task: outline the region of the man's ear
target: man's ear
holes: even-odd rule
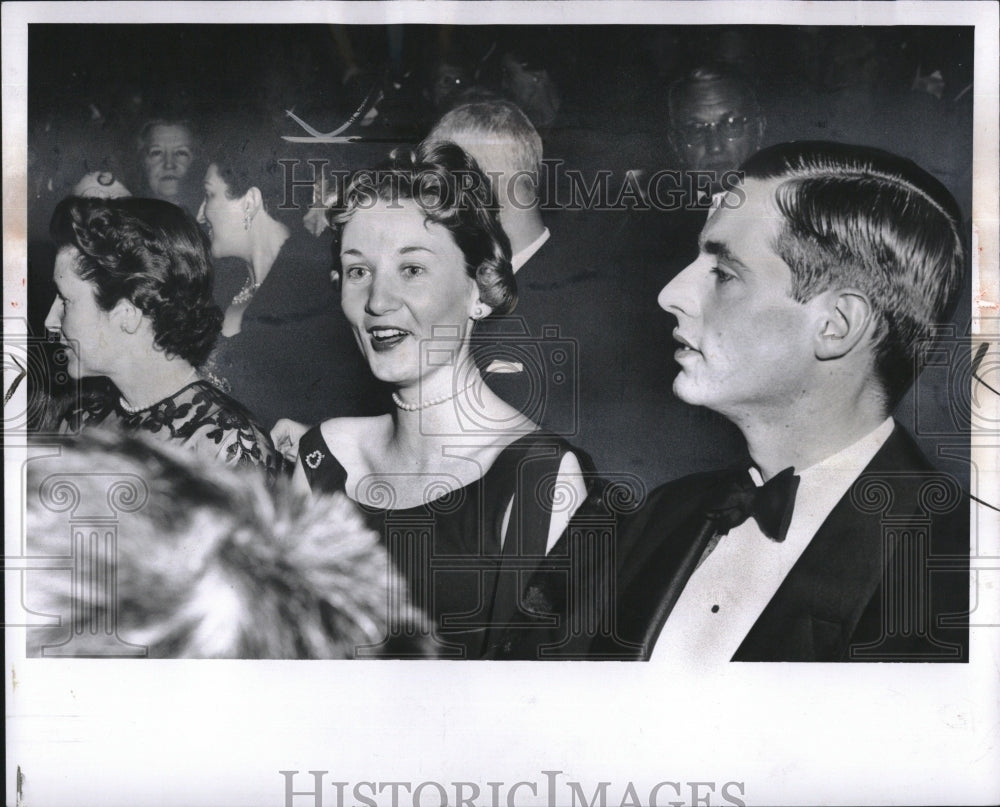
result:
[[[869,298],[861,291],[854,289],[838,289],[822,293],[819,300],[822,317],[815,341],[817,358],[824,360],[840,358],[851,352],[870,332],[874,324],[874,312]]]
[[[122,298],[115,304],[110,313],[111,322],[119,326],[122,331],[126,333],[133,334],[137,332],[142,323],[143,315],[142,311],[131,301],[126,298]]]

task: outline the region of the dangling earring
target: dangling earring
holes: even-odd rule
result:
[[[249,231],[251,224],[252,219],[248,211],[244,216],[243,222],[245,231]]]

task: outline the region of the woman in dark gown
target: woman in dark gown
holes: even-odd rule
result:
[[[272,144],[240,136],[210,146],[208,169],[204,179],[204,199],[197,215],[210,237],[213,258],[219,263],[221,273],[239,275],[235,293],[219,303],[225,311],[221,335],[206,368],[234,397],[242,401],[269,430],[280,416],[315,425],[325,417],[385,412],[389,404],[354,346],[350,330],[339,308],[329,272],[329,240],[314,237],[302,228],[299,209],[283,210],[284,174],[275,161]]]
[[[374,376],[393,387],[394,412],[379,417],[329,419],[301,437],[295,482],[314,491],[343,491],[362,508],[370,524],[381,532],[391,557],[409,585],[416,604],[430,616],[426,629],[442,657],[479,658],[494,656],[505,628],[522,620],[521,585],[555,543],[586,494],[583,470],[590,471],[588,458],[505,403],[486,386],[469,352],[473,324],[491,313],[508,313],[517,301],[508,240],[499,225],[492,190],[473,160],[454,144],[418,147],[416,154],[395,154],[386,168],[360,174],[351,182],[336,220],[342,307]]]
[[[54,278],[58,293],[46,319],[46,328],[64,343],[69,374],[75,378],[104,377],[111,381],[106,394],[90,394],[72,403],[62,416],[58,428],[64,435],[95,426],[113,427],[183,444],[204,457],[233,466],[262,468],[273,479],[281,464],[269,437],[244,408],[201,377],[198,373],[220,330],[221,314],[211,299],[212,275],[205,238],[193,218],[175,205],[158,200],[133,198],[109,199],[69,197],[57,206],[50,227],[57,250]]]

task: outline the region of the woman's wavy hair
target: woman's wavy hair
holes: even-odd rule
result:
[[[213,273],[207,240],[194,219],[182,209],[165,201],[140,198],[109,199],[69,197],[58,203],[51,220],[50,232],[57,249],[72,247],[80,252],[75,271],[81,279],[93,283],[97,304],[105,311],[111,310],[119,300],[127,299],[143,312],[152,322],[155,345],[169,355],[178,356],[198,367],[205,361],[221,329],[222,313],[212,298]]]
[[[334,251],[334,271],[340,275],[339,244],[344,227],[357,211],[373,207],[379,200],[395,204],[405,199],[416,203],[428,220],[446,228],[463,254],[468,275],[476,282],[482,301],[491,307],[493,314],[508,314],[514,309],[517,299],[516,284],[511,264],[511,250],[508,238],[500,225],[496,197],[490,182],[472,157],[454,143],[420,144],[414,151],[399,149],[393,151],[387,163],[376,169],[357,172],[351,179],[339,204],[327,214],[335,234]]]

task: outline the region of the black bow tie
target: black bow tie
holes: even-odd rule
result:
[[[714,523],[718,535],[723,535],[753,516],[762,531],[769,539],[779,542],[784,541],[793,514],[795,495],[800,480],[790,466],[760,487],[756,487],[748,471],[720,487],[719,494],[707,514]]]

